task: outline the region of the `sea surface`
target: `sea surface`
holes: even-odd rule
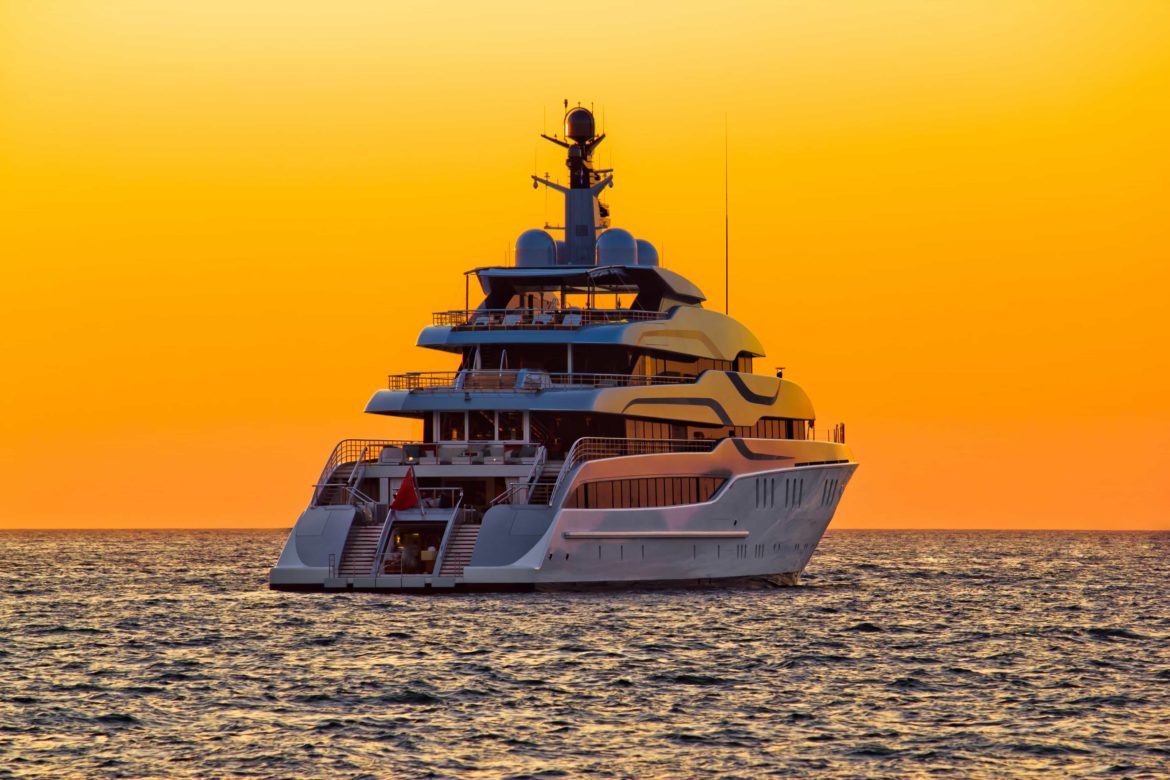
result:
[[[420,596],[368,594],[285,594],[266,590],[266,568],[276,559],[284,532],[0,532],[0,777],[620,778],[903,777],[1170,777],[1170,534],[878,532],[830,532],[796,589]]]

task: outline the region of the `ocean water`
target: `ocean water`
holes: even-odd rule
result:
[[[827,535],[798,588],[775,590],[417,596],[366,594],[289,594],[267,591],[265,576],[285,537],[277,532],[5,533],[0,542],[0,778],[58,777],[567,778],[956,777],[1165,777],[1170,775],[1170,534],[837,532]]]

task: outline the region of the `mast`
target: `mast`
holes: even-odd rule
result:
[[[563,227],[565,235],[566,261],[567,265],[594,265],[597,230],[607,226],[608,210],[597,200],[604,188],[612,186],[612,169],[594,169],[592,158],[594,150],[605,138],[605,134],[597,135],[593,113],[588,109],[579,106],[567,111],[564,119],[565,140],[542,133],[541,137],[567,150],[566,166],[569,170],[569,184],[567,188],[535,175],[532,176],[534,188],[541,184],[563,194],[565,199],[565,217]]]

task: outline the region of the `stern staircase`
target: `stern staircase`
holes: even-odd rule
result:
[[[314,502],[315,506],[328,506],[345,505],[350,503],[350,498],[347,489],[351,484],[353,475],[358,463],[354,462],[346,462],[338,465],[329,477],[329,481],[321,486]]]
[[[481,526],[477,524],[461,524],[453,530],[453,536],[448,543],[440,569],[439,576],[454,577],[462,576],[463,570],[470,562]]]
[[[383,524],[364,524],[354,523],[351,527],[342,554],[338,572],[339,576],[363,576],[370,575],[373,571],[378,546],[383,528]]]
[[[558,477],[563,466],[563,461],[550,461],[545,463],[540,474],[529,488],[527,504],[549,504],[552,498],[553,490],[556,485]]]

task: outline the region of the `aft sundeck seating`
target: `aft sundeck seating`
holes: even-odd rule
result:
[[[403,448],[403,452],[406,463],[416,463],[421,461],[422,449],[420,445],[416,444],[406,444]]]
[[[459,454],[452,458],[452,463],[458,463],[464,465],[479,462],[483,454],[480,449],[472,444],[472,446],[464,447],[460,448]]]
[[[582,322],[582,313],[578,310],[575,311],[571,310],[562,317],[562,325],[569,327],[579,327]]]
[[[554,315],[547,313],[538,313],[533,316],[533,324],[537,326],[549,326],[553,324],[554,320]]]
[[[442,463],[469,463],[470,461],[464,457],[465,449],[463,445],[456,444],[452,445],[439,445],[438,450],[438,460]]]
[[[521,464],[530,464],[535,462],[536,454],[536,447],[533,445],[524,445],[514,452],[514,456]]]
[[[503,325],[506,327],[515,327],[521,325],[523,318],[523,314],[508,314],[503,317]]]
[[[404,449],[397,447],[384,447],[381,452],[379,458],[379,463],[393,465],[401,465],[404,461]]]

